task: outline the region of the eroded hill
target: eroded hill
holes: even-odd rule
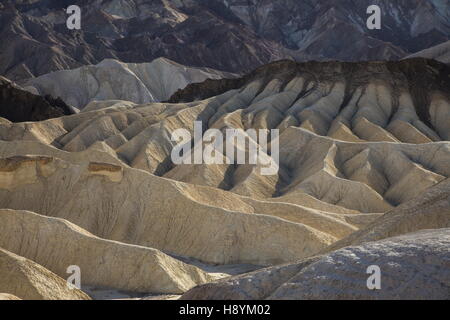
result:
[[[283,61],[267,65],[242,78],[223,80],[210,80],[190,86],[174,95],[169,102],[138,104],[122,101],[93,101],[81,113],[38,122],[0,123],[0,208],[34,211],[0,211],[1,219],[14,226],[16,220],[36,220],[28,232],[15,232],[0,239],[0,245],[16,254],[31,257],[53,272],[60,273],[67,258],[53,239],[67,234],[80,240],[78,245],[69,249],[91,248],[93,256],[100,250],[118,252],[133,260],[137,257],[163,273],[156,280],[138,268],[127,267],[128,259],[105,258],[105,264],[115,266],[100,274],[89,273],[89,281],[96,285],[155,293],[182,293],[198,283],[203,285],[194,290],[195,297],[211,297],[210,292],[201,288],[217,288],[216,284],[203,284],[226,275],[241,273],[245,264],[260,267],[288,263],[260,273],[241,276],[257,285],[261,274],[263,278],[264,297],[283,298],[300,297],[295,288],[278,294],[275,289],[297,274],[306,282],[312,272],[302,273],[305,266],[316,263],[326,276],[331,275],[327,259],[349,262],[356,253],[365,261],[371,262],[370,251],[384,258],[391,249],[398,253],[400,262],[421,266],[420,262],[409,257],[410,246],[418,256],[444,255],[448,245],[446,229],[378,242],[385,238],[423,230],[449,227],[448,179],[450,175],[450,131],[449,66],[430,60],[416,59],[397,62],[343,63],[332,62],[299,64]],[[203,130],[250,129],[279,130],[279,170],[273,175],[261,175],[261,164],[175,164],[171,155],[176,143],[170,137],[177,128],[193,133],[195,121],[202,121]],[[33,238],[47,243],[59,254],[51,257],[31,246],[19,248],[13,244]],[[445,279],[445,260],[434,269],[436,279]],[[327,297],[318,286],[301,298]],[[435,283],[429,286],[439,299],[448,284],[442,286]],[[335,297],[373,297],[349,291],[343,291]],[[120,274],[126,270],[134,270],[125,284]],[[39,228],[49,227],[53,236],[40,234]],[[225,272],[230,265],[241,266],[238,272]],[[230,298],[240,289],[238,282],[232,285]],[[85,269],[94,267],[75,254]],[[424,278],[409,282],[411,286],[422,285]],[[274,140],[269,140],[268,155],[273,153]],[[397,293],[390,291],[384,297],[390,298]],[[137,287],[144,279],[148,287]],[[374,243],[358,242],[360,238]],[[355,246],[347,250],[342,246]]]

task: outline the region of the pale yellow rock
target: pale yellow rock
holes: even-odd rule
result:
[[[55,274],[38,264],[32,261],[0,248],[0,291],[8,293],[26,300],[85,300],[90,299],[88,295],[77,289],[70,289],[67,282]]]
[[[14,295],[6,293],[0,293],[0,300],[22,300],[19,298]]]
[[[402,142],[419,144],[424,143],[429,143],[433,141],[422,133],[411,124],[400,120],[395,121],[391,122],[387,129],[390,132],[396,137],[402,141]]]
[[[0,124],[0,139],[11,141],[37,141],[75,154],[78,162],[87,157],[93,162],[104,162],[132,167],[175,180],[227,190],[244,196],[262,200],[271,199],[303,205],[322,211],[380,213],[413,197],[417,193],[449,176],[447,148],[440,145],[427,146],[426,150],[414,151],[414,147],[400,142],[423,144],[442,140],[436,130],[443,133],[447,124],[438,119],[446,119],[446,99],[437,93],[433,95],[430,111],[433,127],[425,125],[416,113],[411,93],[403,88],[397,92],[385,82],[377,80],[355,90],[346,105],[342,105],[344,100],[345,83],[340,82],[306,83],[302,76],[296,76],[285,83],[276,78],[270,81],[254,80],[241,89],[235,89],[205,100],[179,104],[154,103],[141,105],[117,101],[101,101],[92,103],[92,108],[80,114],[34,123]],[[176,143],[169,138],[174,130],[182,128],[193,134],[193,121],[203,121],[203,129],[212,128],[221,129],[280,128],[284,141],[280,144],[281,166],[277,175],[262,177],[257,166],[221,164],[217,165],[174,165],[171,160],[171,152]],[[291,139],[310,140],[307,144],[293,146]],[[365,149],[370,150],[368,159],[355,157]],[[332,138],[308,138],[308,131]],[[401,182],[400,172],[409,172],[409,180]],[[436,150],[440,156],[434,159],[420,160],[432,156]],[[29,154],[39,154],[40,148],[33,147]],[[292,135],[292,126],[303,128]],[[67,159],[67,154],[58,154],[58,158]],[[403,153],[410,153],[405,161]],[[111,179],[120,180],[119,174]],[[397,100],[392,98],[394,94],[399,96]],[[377,146],[369,142],[381,142]],[[7,156],[16,155],[10,151]],[[413,190],[412,184],[419,186]]]
[[[280,158],[282,167],[290,168],[291,183],[285,188],[281,190],[282,194],[305,192],[319,200],[350,209],[370,213],[381,213],[414,197],[450,175],[450,162],[448,162],[450,147],[448,142],[415,145],[409,144],[361,142],[357,143],[338,141],[313,134],[304,129],[291,127],[285,130],[280,137]]]
[[[369,80],[356,78],[351,87],[336,69],[331,78],[287,70],[286,74],[267,74],[216,96],[187,103],[144,103],[152,90],[166,96],[170,93],[157,83],[151,91],[127,91],[121,89],[149,82],[148,72],[141,73],[137,65],[109,62],[103,65],[120,69],[121,79],[131,79],[126,83],[109,88],[107,81],[97,88],[93,78],[89,78],[87,86],[73,89],[87,93],[87,98],[126,99],[136,101],[106,100],[92,102],[79,114],[38,122],[16,123],[0,120],[0,207],[34,211],[43,219],[62,218],[91,233],[82,237],[83,250],[96,252],[99,243],[118,254],[119,260],[105,254],[105,269],[96,270],[91,266],[101,264],[91,256],[92,264],[78,257],[85,269],[94,269],[87,279],[93,284],[137,291],[153,290],[158,292],[177,293],[217,276],[205,274],[213,267],[199,264],[238,264],[271,265],[285,262],[290,263],[316,255],[335,243],[358,234],[358,230],[381,223],[389,214],[421,196],[450,177],[449,106],[448,96],[439,91],[431,92],[419,106],[416,93],[400,79],[387,80],[385,67],[377,62],[370,65],[373,75]],[[195,121],[202,121],[202,131],[213,128],[223,132],[227,129],[280,129],[280,160],[278,173],[267,176],[261,174],[262,164],[175,164],[170,157],[176,143],[170,137],[176,129],[186,129],[192,136]],[[402,219],[381,226],[377,234],[385,230],[389,235],[424,227],[436,228],[448,225],[432,213],[429,224]],[[69,260],[47,236],[49,246],[59,253],[55,259],[47,257],[36,247],[31,246],[27,255],[60,274],[65,270],[58,263],[66,264]],[[138,252],[156,252],[151,260],[161,271],[157,279],[132,264]],[[162,75],[161,84],[178,84],[177,77],[157,69],[154,73]],[[14,234],[5,229],[7,244],[19,232],[12,222]],[[131,280],[123,275],[126,270],[134,270],[135,277]],[[248,156],[250,146],[236,146]],[[61,239],[72,232],[61,231],[56,238]],[[220,158],[227,159],[225,152],[217,152]],[[67,245],[71,251],[81,247]],[[432,202],[439,203],[444,200],[432,198]]]
[[[339,121],[335,121],[329,130],[327,135],[331,137],[332,138],[339,140],[353,142],[362,142],[363,140],[357,137],[346,125]]]
[[[41,176],[38,183],[18,185],[13,192],[0,190],[0,204],[11,208],[33,210],[42,214],[64,218],[100,237],[130,243],[151,247],[182,256],[192,257],[206,262],[223,264],[234,263],[270,264],[288,261],[313,254],[338,239],[306,224],[286,220],[262,214],[251,214],[227,210],[217,206],[206,205],[197,201],[194,193],[185,194],[174,181],[157,177],[135,169],[123,168],[123,178],[119,181],[114,181],[89,170],[90,164],[73,164],[54,158],[51,164],[58,168],[53,174],[44,180]],[[130,193],[132,186],[139,186]],[[39,171],[39,162],[35,163]]]
[[[399,142],[399,140],[397,139],[388,132],[381,127],[374,124],[369,121],[366,118],[362,117],[356,120],[354,124],[354,132],[362,139],[369,141],[380,142],[384,141],[385,142]]]
[[[1,209],[0,214],[0,246],[9,251],[30,259],[52,271],[62,277],[68,277],[67,268],[73,264],[81,268],[81,286],[95,286],[137,292],[152,293],[182,293],[194,286],[214,279],[215,278],[193,266],[188,265],[154,249],[101,239],[91,234],[85,230],[65,220],[43,216],[27,211],[20,211]]]
[[[324,251],[328,252],[351,245],[359,245],[366,242],[375,241],[427,229],[450,228],[450,179],[446,179],[435,186],[427,190],[413,199],[388,212],[370,224],[329,247]]]

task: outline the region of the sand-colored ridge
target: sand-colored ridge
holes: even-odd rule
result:
[[[328,252],[352,245],[359,245],[366,242],[379,240],[425,229],[450,228],[450,179],[446,179],[433,187],[428,189],[424,192],[413,199],[408,201],[385,214],[360,230],[337,242],[323,251]]]
[[[9,300],[23,300],[14,295],[6,293],[0,293],[0,300],[8,301]]]
[[[32,260],[61,276],[66,276],[66,270],[71,265],[78,265],[82,273],[82,285],[93,286],[136,292],[151,293],[168,293],[177,294],[182,293],[196,285],[210,281],[215,278],[199,269],[172,258],[155,249],[121,243],[102,239],[71,223],[62,219],[42,216],[28,211],[3,210],[0,213],[0,247]]]
[[[299,218],[295,222],[263,214],[250,214],[239,211],[225,209],[197,201],[193,193],[186,194],[176,185],[181,183],[147,174],[139,170],[123,167],[123,178],[119,181],[114,181],[92,173],[89,169],[90,163],[73,164],[54,157],[52,164],[57,168],[52,175],[44,179],[41,175],[37,182],[16,187],[13,192],[0,188],[0,201],[2,206],[14,209],[32,210],[41,214],[63,218],[68,220],[96,235],[104,238],[151,247],[182,256],[192,257],[206,262],[226,264],[235,263],[271,264],[290,261],[304,256],[311,255],[337,240],[334,236],[310,226],[307,218],[303,224]],[[343,230],[354,229],[343,221],[335,220],[334,224]],[[232,195],[224,191],[217,193],[214,189],[203,187],[205,191],[217,198],[222,193]],[[210,222],[207,227],[199,221],[205,221],[207,216]],[[130,192],[132,184],[139,187]],[[325,218],[331,224],[333,219]],[[213,239],[209,238],[212,234],[216,235]],[[147,201],[153,205],[146,205]]]
[[[101,296],[101,291],[122,290],[143,295],[167,294],[195,298],[275,299],[358,298],[445,298],[447,270],[449,211],[450,148],[449,131],[450,94],[447,85],[448,67],[435,61],[414,59],[401,62],[333,63],[279,61],[265,66],[242,78],[206,81],[178,91],[166,102],[143,103],[120,100],[124,97],[93,101],[80,113],[44,121],[16,123],[0,120],[0,209],[0,237],[0,247],[30,259],[59,275],[64,275],[64,267],[74,259],[85,269],[89,291]],[[178,143],[170,138],[176,130],[183,129],[192,136],[200,120],[203,133],[216,128],[218,149],[213,154],[218,163],[198,162],[181,164],[171,157]],[[396,263],[406,270],[402,276],[397,268],[386,267],[396,276],[386,278],[387,290],[380,294],[367,293],[358,285],[348,285],[363,278],[352,273],[353,266],[363,267],[365,263],[389,264],[389,252],[395,252]],[[232,146],[243,152],[247,161],[255,147],[262,146],[261,158],[266,160],[279,148],[279,169],[266,176],[264,162],[236,164],[237,157],[219,146]],[[249,143],[243,144],[226,135],[228,129],[257,130],[268,135],[267,143],[249,131],[243,134]],[[210,152],[207,140],[178,155],[185,161],[198,152]],[[432,260],[433,268],[425,266],[421,258]],[[409,277],[416,268],[419,274],[415,280]],[[397,279],[403,279],[406,284],[403,290]],[[426,273],[433,274],[433,279],[426,281]],[[424,293],[417,292],[416,287],[425,287]],[[322,283],[335,277],[337,282]],[[233,277],[215,281],[228,275]]]
[[[30,260],[0,248],[0,291],[10,294],[25,300],[86,300],[91,299],[85,293],[77,289],[73,289],[69,288],[67,282],[52,272],[38,264]]]
[[[124,108],[114,107],[36,123],[19,123],[0,130],[1,138],[8,141],[25,140],[35,140],[73,153],[81,152],[95,146],[102,146],[110,155],[126,165],[175,180],[229,190],[235,193],[259,199],[285,197],[293,192],[301,198],[306,194],[328,204],[362,212],[378,213],[384,212],[416,195],[421,191],[450,176],[448,167],[442,168],[448,149],[447,142],[439,142],[436,137],[445,133],[445,125],[435,121],[439,134],[421,122],[405,92],[400,96],[401,105],[394,114],[392,98],[386,97],[389,87],[369,84],[361,98],[351,100],[348,106],[341,109],[342,115],[336,113],[340,110],[326,108],[339,104],[342,99],[343,84],[329,86],[323,84],[314,91],[302,96],[301,92],[305,89],[300,86],[285,86],[286,95],[296,92],[301,98],[291,106],[292,102],[282,99],[273,111],[298,120],[305,116],[294,115],[304,112],[307,105],[313,105],[309,110],[313,113],[317,112],[328,123],[323,130],[316,126],[308,128],[301,125],[285,127],[281,134],[280,141],[281,166],[277,176],[263,176],[252,166],[212,165],[174,165],[170,159],[175,143],[169,137],[174,130],[184,128],[192,133],[194,121],[203,121],[204,131],[209,127],[223,131],[228,128],[276,128],[281,124],[263,121],[265,112],[272,108],[280,93],[268,84],[259,95],[255,90],[230,91],[218,96],[188,104],[150,104]],[[366,141],[360,138],[343,141],[336,138],[333,130],[330,137],[324,136],[334,124],[333,119],[338,119],[350,130],[354,121],[368,135],[374,127],[384,130],[381,136],[374,131],[377,138]],[[443,117],[447,109],[444,100],[430,110],[433,119]],[[378,139],[392,135],[399,123],[408,124],[410,131],[400,130],[403,136],[399,138]],[[439,150],[434,159],[429,159],[424,163],[414,159],[436,154],[434,150]],[[229,109],[226,105],[235,106],[236,99],[245,103],[240,109]],[[315,105],[312,101],[321,100],[328,96],[329,101]],[[378,116],[378,112],[391,112],[390,116]],[[363,195],[360,202],[355,202],[356,193]],[[400,179],[397,173],[407,171],[406,175]],[[359,108],[356,101],[366,101]],[[357,156],[364,150],[369,154]],[[391,126],[388,122],[390,118],[394,119]],[[415,144],[402,142],[427,142]],[[378,105],[368,109],[374,102]],[[352,114],[346,111],[353,107]],[[256,84],[252,83],[248,87],[253,88]],[[263,102],[271,97],[270,103]],[[257,98],[263,94],[268,97]]]

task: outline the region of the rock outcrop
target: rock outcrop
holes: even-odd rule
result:
[[[74,113],[72,109],[59,98],[55,99],[48,95],[41,96],[30,93],[13,83],[9,80],[0,76],[0,122],[7,124],[9,120],[13,122],[36,121],[41,121],[51,118],[55,118]]]
[[[409,56],[406,58],[415,58],[420,57],[437,60],[443,63],[450,64],[450,40],[448,41],[440,44],[420,51]]]
[[[375,241],[408,233],[410,233],[425,229],[429,229],[450,228],[450,179],[446,179],[435,186],[426,190],[420,195],[388,212],[378,219],[368,225],[364,228],[339,241],[326,249],[327,252],[335,250],[352,245],[359,245],[366,242]]]
[[[441,229],[420,232],[353,247],[348,247],[329,254],[304,269],[298,274],[279,287],[276,291],[272,293],[269,299],[413,299],[436,299],[445,300],[450,299],[450,263],[448,253],[448,249],[450,245],[450,229]],[[368,276],[367,268],[374,265],[380,267],[381,285],[380,290],[369,290],[367,286]]]
[[[448,253],[450,242],[450,229],[438,229],[436,230],[426,230],[380,241],[366,243],[362,245],[347,247],[327,254],[294,264],[275,267],[197,287],[183,295],[181,299],[200,299],[204,300],[215,299],[293,299],[297,300],[312,299],[410,299],[418,300],[433,299],[445,300],[450,299],[450,263]],[[368,279],[373,271],[367,272],[368,268],[375,265],[380,268],[380,290],[368,289]]]

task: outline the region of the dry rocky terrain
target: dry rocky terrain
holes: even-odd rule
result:
[[[450,299],[450,182],[450,67],[436,61],[418,58],[399,62],[367,62],[361,63],[325,62],[298,63],[282,61],[266,65],[243,77],[211,80],[189,85],[173,94],[166,102],[146,102],[119,100],[93,100],[77,114],[31,122],[0,121],[0,209],[0,290],[2,298],[39,299],[89,299],[86,293],[65,289],[64,280],[68,265],[79,265],[82,273],[82,289],[96,299],[94,288],[126,291],[132,294],[181,296],[187,299],[405,299]],[[193,133],[195,121],[201,121],[204,129],[244,129],[279,130],[279,171],[273,175],[262,175],[261,164],[173,164],[171,154],[176,144],[171,138],[172,132],[181,128]],[[378,264],[383,272],[382,291],[369,291],[366,286],[366,267]],[[274,153],[276,141],[270,139],[267,154]],[[25,276],[32,268],[34,277]]]
[[[362,61],[369,60],[396,60],[449,40],[450,32],[450,7],[447,0],[331,0],[327,1],[311,0],[135,0],[76,0],[82,14],[81,30],[70,30],[65,26],[69,15],[64,10],[75,2],[68,0],[5,0],[0,3],[1,18],[0,23],[0,74],[15,81],[37,77],[53,71],[77,68],[87,65],[95,65],[106,59],[116,59],[128,63],[141,63],[164,57],[187,66],[207,67],[230,72],[244,74],[261,65],[284,58],[291,57],[299,61],[320,60]],[[375,4],[380,7],[382,26],[380,30],[369,30],[366,25],[368,17],[367,8]]]

